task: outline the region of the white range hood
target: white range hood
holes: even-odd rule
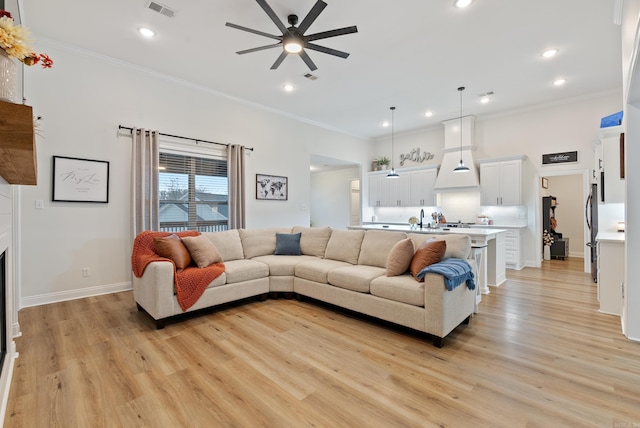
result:
[[[445,128],[443,156],[434,188],[435,192],[468,191],[472,191],[479,190],[479,186],[478,171],[473,159],[473,152],[475,148],[473,144],[474,138],[474,128],[475,116],[465,116],[465,117],[453,119],[442,122]],[[466,172],[453,172],[459,163],[461,158],[465,166],[470,169]],[[461,148],[461,141],[460,134],[462,126],[462,151]]]

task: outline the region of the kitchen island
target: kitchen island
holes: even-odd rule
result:
[[[489,286],[500,286],[506,279],[505,255],[506,229],[457,227],[419,228],[413,229],[407,224],[379,223],[365,224],[358,226],[349,226],[348,229],[359,230],[379,230],[402,231],[408,233],[439,234],[460,234],[470,236],[478,268],[478,284],[481,294],[489,294]]]

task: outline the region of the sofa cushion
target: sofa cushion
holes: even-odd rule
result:
[[[203,268],[208,266],[214,263],[218,263],[222,262],[222,257],[213,243],[206,237],[202,235],[196,236],[186,236],[182,238],[182,241],[188,250],[191,257],[198,267]]]
[[[245,259],[244,258],[242,243],[237,229],[231,229],[231,230],[216,232],[203,232],[202,235],[210,239],[220,253],[224,262],[235,260]]]
[[[328,227],[320,228],[322,227],[307,227],[295,226],[291,232],[296,233],[301,232],[300,245],[301,251],[303,255],[307,255],[319,257],[324,257],[327,245],[332,233],[332,229]]]
[[[418,282],[409,274],[391,277],[383,276],[372,280],[370,286],[370,293],[376,296],[416,306],[424,306],[425,293],[424,289],[425,285],[424,282]]]
[[[296,256],[301,255],[300,243],[301,233],[300,232],[296,233],[288,234],[280,233],[276,233],[276,247],[274,253],[276,255],[289,255]]]
[[[288,233],[292,230],[289,228],[270,228],[268,229],[239,229],[239,235],[241,240],[245,258],[249,259],[254,257],[271,254],[274,254],[276,247],[276,232]]]
[[[267,255],[263,256],[259,256],[252,259],[252,260],[264,263],[269,266],[269,272],[270,276],[293,276],[295,272],[295,268],[297,264],[307,261],[317,260],[317,258],[312,256],[303,256],[305,255],[297,256],[275,255]]]
[[[416,251],[410,265],[410,271],[414,278],[417,278],[418,273],[427,266],[440,262],[443,258],[446,251],[446,241],[442,240],[430,240],[422,244]],[[419,280],[423,282],[423,279]]]
[[[468,235],[450,234],[425,234],[411,233],[407,235],[414,240],[415,249],[417,248],[426,241],[431,239],[438,240],[443,240],[447,242],[447,249],[443,258],[450,258],[450,257],[466,259],[470,257],[471,249],[471,239]]]
[[[226,284],[236,283],[267,277],[269,276],[269,267],[265,264],[257,261],[245,259],[246,260],[236,260],[225,262]]]
[[[365,265],[356,265],[354,266],[349,266],[336,268],[328,272],[328,283],[338,287],[360,292],[367,293],[370,291],[370,284],[373,279],[385,274],[385,269],[380,267]]]
[[[298,263],[295,267],[295,276],[307,280],[328,284],[328,274],[331,270],[342,267],[351,266],[349,263],[341,261],[329,259],[314,259],[314,260]]]
[[[353,264],[357,264],[361,246],[365,234],[365,230],[332,230],[331,236],[327,244],[326,252],[324,257],[328,259],[346,262]]]
[[[386,262],[386,276],[395,276],[404,274],[408,271],[415,252],[413,241],[409,238],[404,239],[399,241],[393,246],[388,255]]]
[[[160,238],[154,238],[155,251],[159,256],[171,259],[174,263],[177,271],[179,272],[191,264],[191,257],[188,250],[177,235],[173,234],[168,236]]]
[[[396,243],[406,238],[408,236],[403,232],[372,230],[367,230],[362,241],[358,262],[359,265],[364,265],[375,266],[385,268],[388,256],[391,250]]]

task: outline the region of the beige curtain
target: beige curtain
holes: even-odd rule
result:
[[[159,196],[158,173],[159,160],[158,137],[158,131],[146,131],[142,129],[133,129],[132,134],[133,139],[132,160],[132,231],[134,236],[145,230],[159,230]]]
[[[240,145],[228,145],[228,169],[229,191],[229,210],[228,227],[231,229],[239,229],[245,227],[245,166],[244,162],[245,158],[245,147]]]

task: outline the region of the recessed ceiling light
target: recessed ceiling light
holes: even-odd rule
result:
[[[287,92],[292,92],[295,88],[293,84],[285,84],[284,86],[283,84],[283,89]]]
[[[561,78],[556,80],[553,83],[554,86],[561,86],[565,84],[566,83],[566,79]]]
[[[480,98],[480,103],[482,104],[486,104],[490,102],[490,97],[488,96],[484,96]]]
[[[549,49],[545,51],[540,55],[545,58],[550,58],[556,55],[559,51],[558,49],[552,48],[554,49]]]
[[[145,37],[150,38],[154,37],[156,35],[155,31],[152,30],[146,27],[140,27],[139,29],[138,27],[138,32]]]
[[[433,112],[431,111],[427,111],[425,114],[426,117],[431,117],[433,116]]]
[[[455,0],[454,2],[454,6],[458,8],[465,8],[469,6],[473,1],[474,0]]]
[[[383,128],[384,127],[388,127],[389,126],[389,122],[386,121],[382,123]]]

